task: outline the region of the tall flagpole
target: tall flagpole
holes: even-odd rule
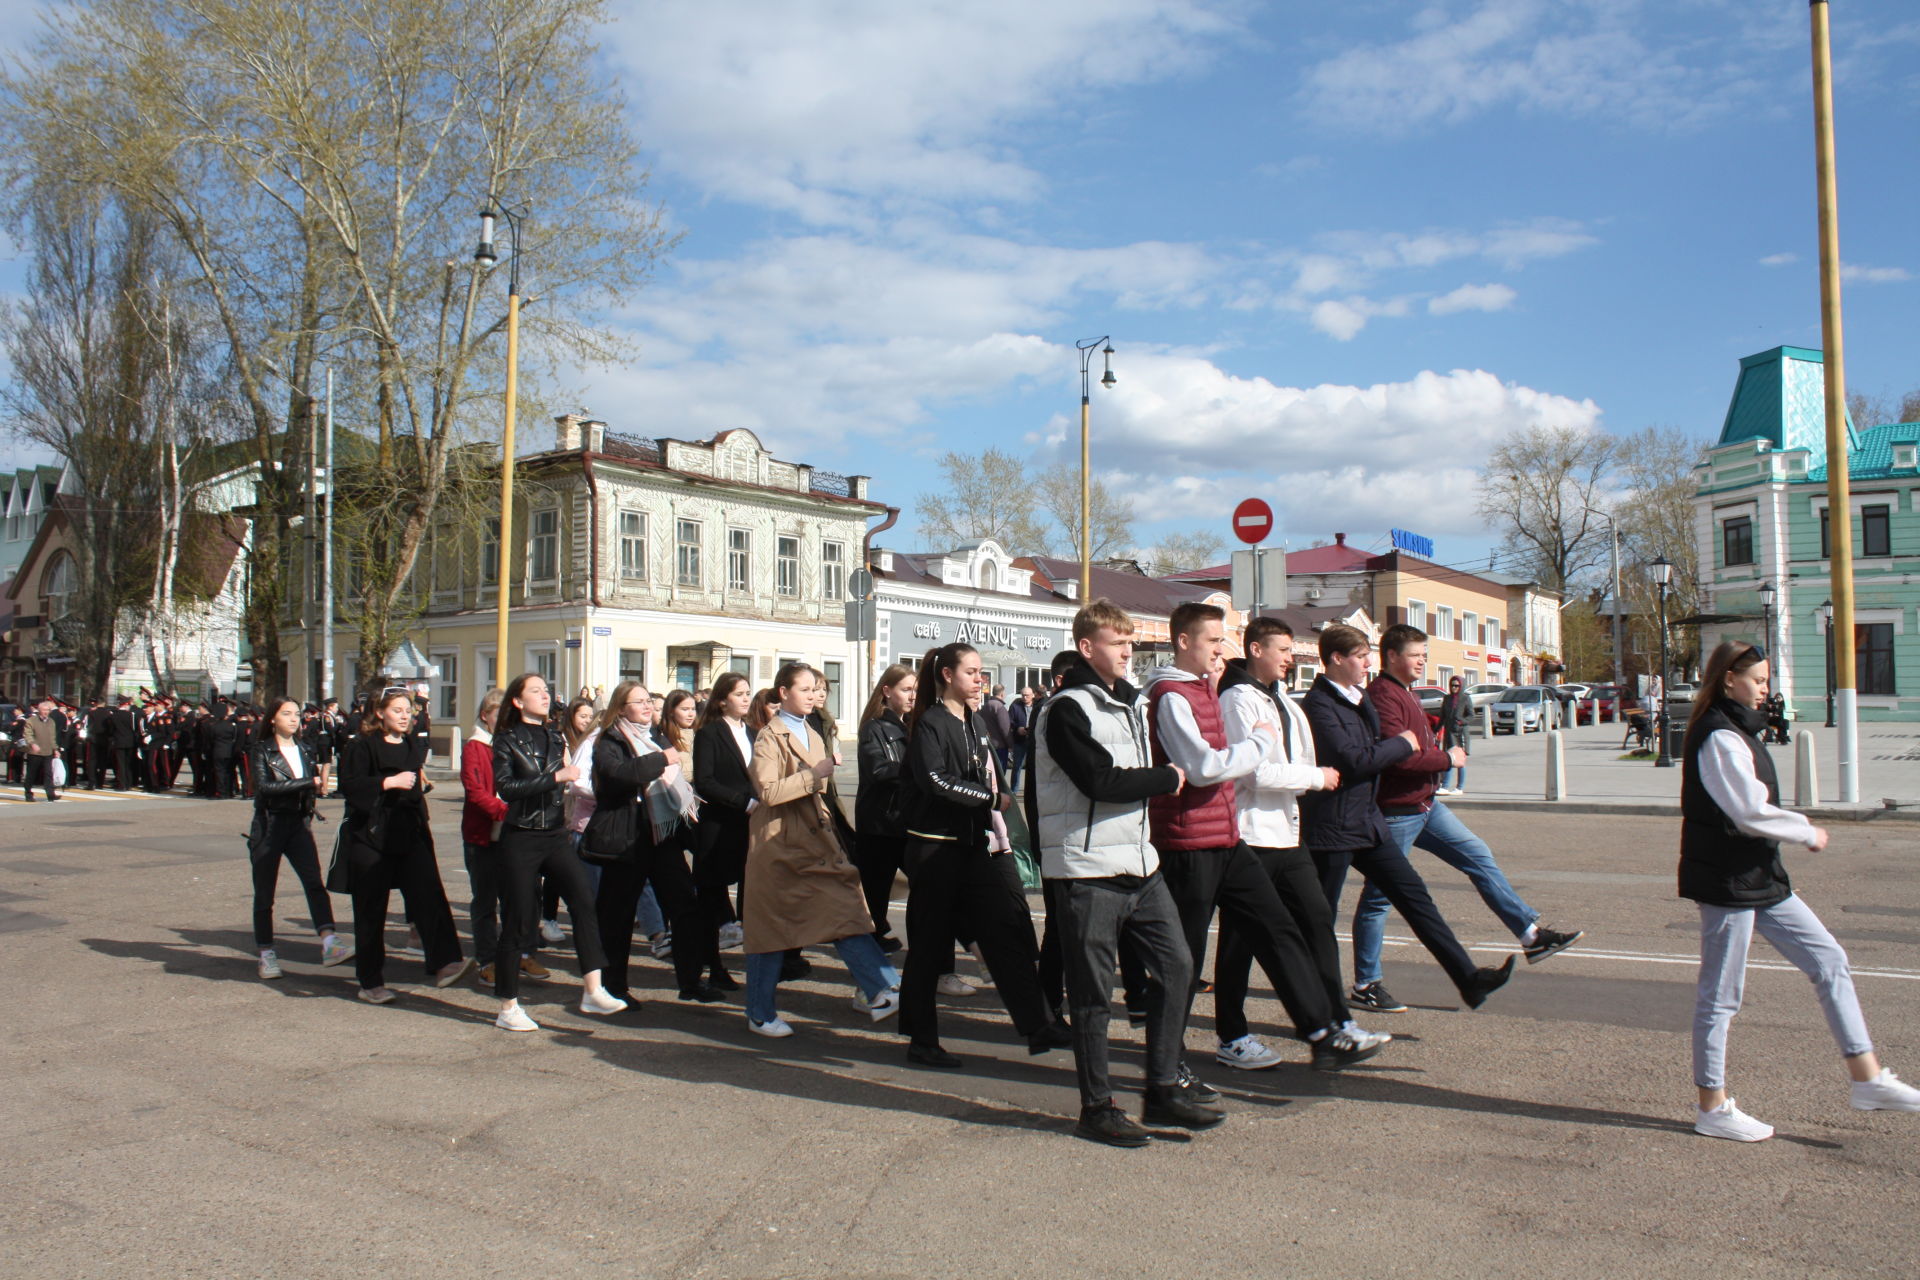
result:
[[[1838,731],[1838,777],[1841,803],[1857,803],[1859,799],[1857,691],[1855,655],[1855,604],[1852,565],[1853,548],[1843,338],[1828,0],[1810,0],[1815,128],[1820,281],[1830,542],[1830,567],[1835,696]]]

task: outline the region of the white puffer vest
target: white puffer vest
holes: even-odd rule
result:
[[[1046,727],[1050,712],[1061,699],[1073,699],[1086,713],[1094,740],[1107,751],[1115,768],[1151,768],[1147,722],[1143,704],[1126,705],[1096,684],[1084,684],[1057,693],[1044,704],[1031,733],[1042,877],[1058,879],[1100,878],[1119,875],[1148,876],[1159,867],[1159,857],[1149,838],[1147,803],[1111,804],[1095,802],[1078,789],[1052,758],[1047,748]]]

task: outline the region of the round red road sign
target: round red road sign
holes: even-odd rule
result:
[[[1273,527],[1273,512],[1266,501],[1256,498],[1249,498],[1238,505],[1233,512],[1232,523],[1234,535],[1246,543],[1256,545],[1266,539]]]

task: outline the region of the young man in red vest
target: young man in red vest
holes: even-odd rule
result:
[[[1185,771],[1188,785],[1177,794],[1157,796],[1148,803],[1151,836],[1188,940],[1196,980],[1188,995],[1188,1011],[1206,950],[1207,932],[1217,907],[1244,932],[1300,1035],[1312,1044],[1312,1065],[1334,1071],[1374,1055],[1386,1042],[1344,1025],[1344,1012],[1336,1018],[1305,937],[1257,858],[1239,836],[1233,779],[1251,774],[1280,735],[1273,721],[1257,723],[1246,741],[1228,745],[1221,708],[1211,675],[1224,662],[1224,612],[1217,606],[1189,602],[1175,609],[1168,624],[1175,648],[1175,664],[1155,669],[1148,681],[1148,708],[1154,764],[1173,764]],[[1183,1061],[1183,1081],[1192,1079]]]

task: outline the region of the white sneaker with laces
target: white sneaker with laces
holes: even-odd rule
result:
[[[793,1029],[784,1019],[783,1015],[777,1013],[774,1019],[764,1023],[748,1018],[750,1030],[756,1034],[772,1038],[781,1038],[793,1035]]]
[[[516,1032],[531,1032],[539,1029],[537,1023],[517,1004],[512,1007],[501,1011],[496,1017],[495,1026],[501,1029]]]
[[[977,994],[977,988],[965,979],[956,974],[950,973],[941,975],[937,984],[937,992],[942,995],[961,997],[968,997]]]
[[[557,945],[563,942],[566,935],[555,919],[542,919],[539,928],[542,939],[549,944]]]
[[[899,1012],[901,1001],[897,989],[887,989],[869,1003],[867,1011],[873,1021],[878,1022],[894,1015]]]
[[[263,950],[258,957],[258,975],[263,980],[276,980],[283,977],[283,972],[277,958],[277,954],[272,950]]]
[[[346,943],[337,932],[326,935],[322,942],[322,967],[333,967],[353,958],[355,953],[353,947]]]
[[[1712,1111],[1696,1108],[1695,1132],[1704,1136],[1747,1142],[1764,1141],[1774,1135],[1774,1128],[1740,1111],[1734,1099],[1729,1098],[1722,1106]]]
[[[1878,1077],[1870,1081],[1852,1083],[1850,1105],[1857,1110],[1890,1110],[1912,1112],[1920,1111],[1920,1090],[1901,1081],[1891,1070],[1883,1068]]]
[[[738,922],[729,922],[721,926],[718,932],[718,947],[723,950],[731,950],[736,949],[743,945],[744,939],[743,926]]]
[[[579,1005],[579,1010],[582,1014],[593,1015],[607,1015],[619,1012],[628,1008],[627,1002],[609,994],[603,989],[583,992]]]
[[[1215,1054],[1216,1061],[1227,1066],[1248,1070],[1269,1069],[1280,1064],[1283,1057],[1255,1035],[1247,1034],[1233,1041],[1219,1044]]]

